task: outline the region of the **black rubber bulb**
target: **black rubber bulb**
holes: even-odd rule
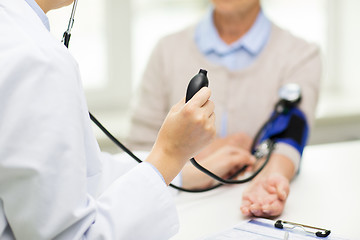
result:
[[[207,71],[203,69],[200,69],[199,73],[193,77],[189,83],[186,94],[186,98],[185,102],[187,102],[203,87],[208,87],[209,83],[207,76]]]

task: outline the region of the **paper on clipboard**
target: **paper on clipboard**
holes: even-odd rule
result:
[[[335,236],[331,233],[327,238],[316,237],[315,235],[311,235],[303,231],[299,230],[291,230],[291,231],[280,229],[275,228],[274,225],[275,222],[271,220],[258,218],[260,219],[253,219],[241,222],[233,227],[229,229],[213,235],[201,238],[201,240],[260,240],[272,240],[279,239],[283,240],[285,232],[288,231],[289,233],[289,240],[304,240],[302,239],[311,240],[315,239],[320,240],[351,240]]]

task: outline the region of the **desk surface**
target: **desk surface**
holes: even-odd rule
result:
[[[360,161],[359,157],[360,141],[311,146],[306,147],[303,157],[300,174],[293,180],[289,197],[284,212],[279,218],[285,220],[331,229],[333,233],[354,240],[360,240],[360,232],[357,228],[360,222]],[[180,222],[180,232],[170,240],[185,240],[197,239],[205,235],[215,233],[233,226],[240,221],[245,220],[240,211],[241,198],[245,185],[235,185],[233,186],[225,186],[209,192],[201,193],[180,193],[176,199]]]

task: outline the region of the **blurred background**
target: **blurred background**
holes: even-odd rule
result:
[[[150,53],[157,42],[163,36],[179,30],[199,20],[209,8],[209,0],[79,0],[72,36],[70,50],[79,63],[89,108],[92,113],[117,137],[122,140],[127,133],[129,126],[129,116],[131,104],[131,98],[140,80]],[[309,41],[314,42],[320,46],[323,57],[323,73],[322,84],[315,126],[310,136],[310,144],[317,144],[360,139],[360,61],[360,29],[358,25],[360,18],[358,11],[360,7],[360,0],[263,0],[262,4],[265,14],[278,25]],[[70,5],[69,7],[49,13],[52,34],[60,41],[63,33],[67,27],[71,9]],[[103,150],[115,153],[120,151],[94,126],[94,130],[98,139],[100,146]]]

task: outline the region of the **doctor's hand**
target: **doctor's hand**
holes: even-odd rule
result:
[[[209,100],[211,93],[210,89],[204,87],[194,95],[192,99],[185,104],[185,100],[183,99],[173,106],[167,116],[160,130],[156,141],[147,161],[153,164],[160,172],[163,176],[168,185],[172,180],[180,171],[188,160],[200,152],[201,149],[212,141],[215,135],[215,123],[214,106],[213,102]]]
[[[256,159],[247,151],[241,148],[230,145],[225,145],[219,149],[209,156],[205,158],[198,161],[201,165],[215,174],[223,178],[227,179],[234,174],[245,165],[251,166],[255,163]],[[190,163],[187,163],[182,171],[182,177],[183,187],[193,189],[199,189],[213,186],[214,184],[218,183],[218,182],[202,172],[197,169]]]
[[[251,216],[269,218],[278,216],[283,212],[288,195],[290,191],[290,181],[294,175],[294,166],[290,159],[274,153],[268,164],[260,174],[251,181],[243,193],[241,209],[242,213],[246,216],[253,217]]]

